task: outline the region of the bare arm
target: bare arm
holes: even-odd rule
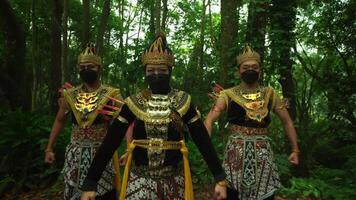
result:
[[[208,114],[204,122],[206,128],[208,132],[209,136],[211,136],[212,127],[214,122],[218,119],[221,113],[221,112],[225,110],[226,106],[224,99],[220,97],[220,98],[217,99],[213,107]]]
[[[45,152],[46,153],[45,158],[45,162],[48,163],[53,163],[54,159],[55,159],[53,150],[58,136],[63,128],[65,123],[66,117],[66,110],[61,105],[58,111],[53,125],[51,131],[48,142]]]
[[[297,142],[297,134],[292,121],[288,112],[286,108],[285,107],[281,108],[280,108],[276,107],[278,108],[273,109],[274,113],[278,116],[281,121],[282,121],[285,132],[289,140],[291,146],[292,152],[289,158],[290,162],[293,164],[298,164],[299,162],[298,156],[299,150],[299,148]]]

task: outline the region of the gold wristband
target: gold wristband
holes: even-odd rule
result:
[[[45,151],[45,153],[49,152],[53,152],[53,149],[45,149],[44,153]]]
[[[226,180],[222,180],[224,181],[220,181],[217,183],[219,186],[226,187],[227,187],[227,183]]]
[[[293,149],[292,152],[292,153],[296,153],[299,154],[300,152],[301,151],[297,149]]]

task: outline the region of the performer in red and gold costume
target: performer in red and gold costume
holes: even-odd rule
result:
[[[274,89],[260,85],[258,81],[261,74],[262,67],[259,54],[253,50],[249,45],[245,45],[242,53],[237,58],[237,74],[241,79],[241,84],[225,90],[220,91],[214,104],[205,121],[208,132],[211,134],[212,125],[218,118],[223,111],[227,111],[228,127],[230,134],[225,153],[225,157],[223,165],[226,173],[229,186],[237,191],[239,200],[252,200],[273,199],[274,193],[280,186],[279,178],[272,151],[268,134],[267,128],[271,121],[270,112],[274,112],[281,120],[291,145],[291,153],[289,157],[290,164],[298,164],[298,157],[299,149],[297,143],[297,135],[292,121],[286,108],[286,103],[280,97]]]
[[[54,122],[45,152],[45,163],[53,163],[55,159],[54,146],[58,136],[64,126],[66,118],[70,115],[72,116],[72,132],[70,141],[66,149],[63,172],[65,188],[64,195],[64,200],[79,200],[81,195],[80,187],[82,184],[98,148],[105,137],[110,119],[118,115],[119,110],[104,109],[107,107],[118,108],[121,106],[115,101],[109,100],[112,98],[121,99],[120,90],[100,83],[100,76],[102,72],[102,65],[101,58],[95,53],[95,49],[92,45],[88,45],[81,53],[78,57],[78,61],[77,68],[83,83],[76,87],[67,84],[60,90],[61,96],[58,101],[59,105],[59,109]],[[113,158],[105,167],[105,169],[96,188],[98,192],[98,199],[110,200],[116,198],[115,183],[118,184],[119,176],[116,172],[118,168],[118,161],[116,153]],[[99,111],[106,111],[105,115],[101,115]]]

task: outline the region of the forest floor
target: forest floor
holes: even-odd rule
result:
[[[63,186],[61,185],[57,185],[55,190],[51,187],[45,189],[32,191],[30,192],[22,193],[10,194],[6,194],[3,199],[4,200],[62,200],[62,196]],[[194,195],[196,200],[213,200],[213,192],[212,188],[215,188],[211,185],[207,185],[194,191]],[[275,200],[290,200],[292,199],[287,199],[280,197],[276,197]],[[297,198],[296,200],[303,200],[298,198]],[[307,199],[302,199],[305,200],[309,200]]]

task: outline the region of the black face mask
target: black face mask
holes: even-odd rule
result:
[[[145,79],[149,86],[153,94],[165,94],[169,93],[170,89],[170,75],[168,74],[153,74],[146,76]]]
[[[252,84],[258,81],[259,77],[259,72],[258,72],[254,70],[248,70],[244,71],[241,75],[242,80],[246,83],[248,84]]]
[[[98,72],[90,69],[84,69],[80,71],[80,76],[83,82],[84,81],[86,83],[91,84],[95,82],[98,78]]]

